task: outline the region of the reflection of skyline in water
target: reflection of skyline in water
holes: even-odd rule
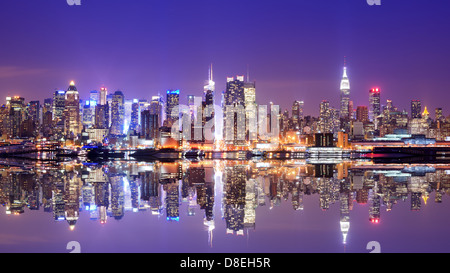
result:
[[[450,193],[450,174],[446,166],[375,165],[351,163],[313,165],[307,164],[303,161],[265,161],[261,162],[241,161],[206,161],[198,162],[180,161],[182,162],[164,163],[107,162],[103,165],[95,164],[64,163],[58,166],[34,166],[30,168],[6,167],[1,170],[0,191],[0,200],[7,214],[21,215],[27,207],[30,211],[41,210],[52,214],[55,221],[67,221],[70,229],[74,229],[81,214],[89,214],[90,219],[104,225],[111,219],[120,220],[128,213],[138,213],[142,211],[148,211],[156,217],[163,217],[168,221],[179,221],[183,218],[200,214],[203,218],[203,224],[209,235],[209,244],[212,244],[214,227],[221,221],[226,225],[226,234],[244,235],[246,230],[256,229],[256,211],[259,207],[276,208],[283,202],[288,202],[296,212],[304,210],[303,199],[305,195],[316,195],[319,201],[317,205],[323,210],[327,210],[335,204],[339,206],[340,216],[340,230],[344,244],[350,229],[350,212],[355,205],[366,205],[368,220],[375,225],[381,221],[381,210],[391,211],[398,202],[409,202],[410,210],[419,211],[429,200],[430,194],[434,193],[434,202],[438,203],[442,202],[442,196]],[[182,205],[187,207],[187,214],[180,214]],[[216,206],[220,207],[221,215],[214,215]]]

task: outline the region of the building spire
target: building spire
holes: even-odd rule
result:
[[[247,63],[247,82],[250,82],[249,78],[250,80],[249,73],[249,66]]]

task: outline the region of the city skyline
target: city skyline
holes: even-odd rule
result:
[[[63,88],[71,79],[76,82],[83,98],[90,92],[106,85],[111,91],[121,90],[136,98],[145,93],[147,98],[169,89],[179,89],[187,94],[201,95],[207,66],[213,63],[216,94],[225,90],[226,76],[250,74],[250,80],[257,82],[259,95],[256,99],[259,104],[267,104],[271,101],[287,110],[295,100],[305,101],[305,114],[318,116],[320,100],[327,99],[334,108],[339,106],[339,84],[342,74],[343,59],[345,55],[352,88],[350,97],[355,107],[367,104],[367,90],[377,87],[383,90],[381,104],[390,99],[401,109],[409,109],[409,101],[400,100],[406,92],[413,99],[419,99],[431,110],[442,106],[444,115],[449,114],[440,102],[448,97],[449,75],[447,50],[450,40],[442,34],[448,20],[444,11],[450,4],[440,1],[425,4],[418,1],[403,3],[384,3],[380,6],[368,6],[366,1],[338,2],[325,0],[321,6],[303,1],[284,1],[274,6],[270,1],[213,3],[202,1],[175,4],[171,1],[150,3],[142,1],[131,4],[118,0],[110,1],[85,2],[80,6],[70,6],[64,1],[53,3],[46,2],[4,3],[3,11],[9,11],[0,19],[12,27],[1,30],[3,36],[8,38],[0,55],[0,86],[3,97],[18,95],[34,100],[41,99],[42,95],[57,88]],[[122,20],[111,19],[112,12],[124,15]],[[76,23],[72,24],[61,19],[69,17],[75,18]],[[35,35],[41,31],[46,31],[42,39]],[[172,16],[159,15],[158,11],[165,11]],[[33,46],[28,46],[25,40],[33,40]],[[234,35],[239,43],[227,38]],[[246,14],[240,10],[254,10]],[[283,96],[272,96],[282,91]],[[337,14],[349,14],[343,18]],[[188,15],[185,10],[195,12]],[[50,13],[55,17],[44,17]],[[61,22],[55,25],[52,20]]]

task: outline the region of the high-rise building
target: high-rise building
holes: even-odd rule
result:
[[[132,99],[125,99],[124,102],[124,121],[123,132],[126,132],[130,129],[132,111],[133,101]]]
[[[333,120],[332,111],[330,107],[329,103],[327,100],[323,100],[320,104],[320,110],[318,126],[318,130],[322,133],[332,133],[333,131]]]
[[[411,100],[411,118],[421,118],[421,112],[422,114],[421,105],[421,101],[419,100]]]
[[[300,122],[303,118],[303,111],[304,101],[294,101],[292,108],[292,121],[293,129],[295,130],[299,130],[300,128]]]
[[[132,104],[131,113],[131,117],[129,129],[137,131],[139,128],[139,123],[140,107],[138,99],[134,99]]]
[[[44,102],[42,110],[42,115],[49,111],[52,112],[53,112],[53,99],[51,98],[48,98],[44,99]]]
[[[38,122],[39,122],[40,118],[40,111],[41,113],[40,105],[40,101],[30,101],[27,105],[27,114],[33,121]]]
[[[177,120],[179,119],[179,110],[178,108],[179,106],[180,90],[169,90],[165,93],[167,93],[166,102],[166,119],[168,122],[169,127]]]
[[[343,76],[341,80],[340,87],[340,118],[343,119],[348,120],[350,119],[349,106],[350,86],[349,80],[347,74],[347,69],[345,66],[343,69]]]
[[[118,90],[112,95],[111,110],[111,121],[110,134],[113,135],[122,135],[124,131],[124,116],[125,112],[124,105],[125,100],[122,91]]]
[[[94,125],[96,129],[108,129],[109,127],[109,107],[106,103],[105,105],[96,105],[95,110],[95,121]]]
[[[369,90],[369,120],[374,123],[376,128],[377,128],[377,124],[376,120],[379,115],[381,114],[380,97],[380,89],[378,88],[373,88]]]
[[[256,82],[244,82],[244,92],[246,116],[246,122],[247,130],[246,134],[247,140],[251,140],[256,141],[258,133],[257,132],[257,114],[256,91]]]
[[[442,120],[444,116],[443,115],[442,108],[435,108],[435,119],[436,121],[440,121]]]
[[[82,108],[82,120],[83,126],[87,128],[91,128],[95,123],[95,117],[96,101],[92,100],[86,100]]]
[[[163,97],[159,95],[157,96],[152,96],[152,99],[148,107],[148,109],[150,112],[150,114],[158,115],[159,119],[159,123],[161,127],[162,126],[165,119],[164,114],[164,106]],[[141,108],[141,112],[143,110],[142,106]]]
[[[246,123],[247,117],[245,107],[246,98],[245,89],[247,89],[248,93],[247,98],[250,102],[252,99],[252,93],[254,93],[254,86],[248,85],[244,82],[244,76],[237,76],[236,79],[233,77],[227,77],[226,89],[223,95],[223,109],[224,121],[223,128],[225,143],[231,145],[231,144],[238,145],[245,145],[247,128]]]
[[[107,88],[103,87],[101,88],[100,89],[99,96],[99,100],[98,104],[101,105],[106,105],[107,103]]]
[[[196,112],[195,101],[195,96],[193,95],[188,95],[187,98],[188,105],[189,109],[189,114],[192,122],[193,120],[194,122]]]
[[[82,127],[80,116],[80,105],[79,94],[76,87],[74,82],[72,81],[68,89],[65,94],[65,98],[64,121],[64,132],[66,136],[70,138],[77,137],[77,135],[81,133]]]
[[[356,113],[356,120],[364,123],[368,123],[369,122],[368,111],[368,110],[367,106],[357,106]]]
[[[208,79],[205,83],[204,88],[204,100],[203,105],[204,103],[203,116],[203,124],[209,128],[204,128],[208,130],[211,128],[211,133],[213,137],[213,138],[206,138],[206,141],[212,141],[214,140],[215,132],[215,113],[214,109],[215,99],[215,83],[213,80],[213,74],[212,63],[208,72]],[[213,124],[210,124],[212,120]],[[208,134],[206,133],[204,131],[204,134]]]
[[[154,140],[158,138],[158,132],[160,125],[160,119],[158,114],[152,114],[150,110],[145,110],[141,112],[141,137],[147,139],[154,139]]]
[[[96,102],[97,103],[101,102],[100,101],[100,94],[97,90],[94,90],[90,91],[90,94],[89,99]]]
[[[57,90],[54,92],[53,99],[53,120],[56,122],[61,121],[63,120],[65,105],[65,94],[66,92],[62,90]]]
[[[244,81],[244,77],[242,76],[237,76],[235,80],[234,77],[227,77],[226,90],[224,94],[224,105],[230,105],[237,104],[245,106],[245,102]]]
[[[10,138],[21,137],[22,135],[22,124],[26,117],[25,112],[25,105],[24,98],[17,96],[12,97],[7,97],[7,101],[6,105],[8,109],[8,118],[6,126],[7,132]]]

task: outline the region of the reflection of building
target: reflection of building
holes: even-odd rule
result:
[[[224,189],[225,197],[224,195],[225,217],[227,229],[227,233],[232,233],[236,232],[237,235],[243,235],[244,221],[245,212],[244,211],[245,206],[246,190],[247,170],[247,166],[243,165],[238,165],[230,167],[226,167],[224,175]]]
[[[165,203],[167,220],[175,221],[179,221],[179,204],[180,206],[179,197],[179,186],[178,182],[174,182],[176,183],[169,183],[164,185],[164,189],[166,193]]]

